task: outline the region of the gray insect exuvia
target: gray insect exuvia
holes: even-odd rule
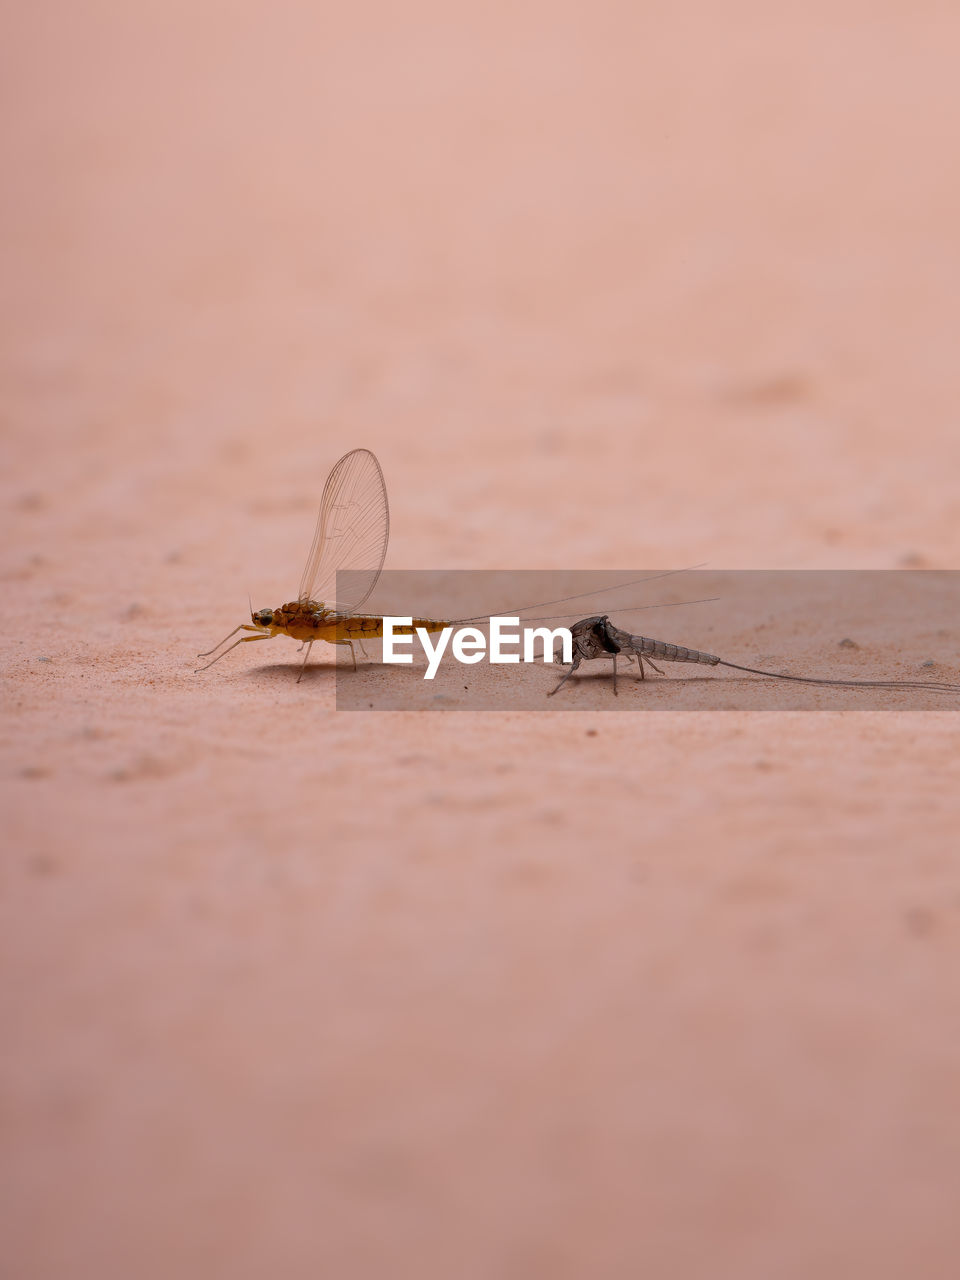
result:
[[[931,681],[838,679],[792,675],[736,664],[709,653],[630,633],[614,625],[606,614],[581,619],[570,628],[572,639],[572,665],[548,696],[554,695],[580,666],[582,662],[599,658],[613,658],[613,693],[617,694],[617,657],[623,655],[629,660],[634,657],[640,666],[640,679],[646,679],[644,662],[660,674],[664,674],[653,661],[691,663],[709,666],[720,666],[768,678],[824,686],[900,689],[908,688],[960,693],[960,684]]]

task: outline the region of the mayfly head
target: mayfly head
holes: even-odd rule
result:
[[[582,619],[570,627],[571,634],[575,639],[602,631],[607,618],[598,616],[593,616]]]
[[[258,627],[263,628],[270,628],[274,623],[274,610],[265,608],[251,613],[252,622]]]
[[[611,624],[608,617],[603,615],[583,619],[570,628],[572,637],[583,656],[601,656],[605,653],[615,654],[620,652],[620,646],[610,633]]]

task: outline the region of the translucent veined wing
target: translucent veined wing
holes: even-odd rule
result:
[[[351,570],[350,586],[344,599],[335,599],[337,612],[348,613],[356,611],[370,595],[378,579],[385,559],[389,533],[389,508],[384,478],[376,457],[367,449],[357,449],[345,455],[333,467],[325,484],[315,534],[300,584],[298,600],[314,600],[333,607],[338,570]]]

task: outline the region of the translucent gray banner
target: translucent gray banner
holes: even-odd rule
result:
[[[818,710],[960,710],[960,571],[734,571],[688,569],[677,571],[384,571],[371,597],[360,602],[362,576],[338,573],[342,639],[354,639],[355,671],[348,643],[338,646],[336,693],[338,709],[347,710]],[[565,637],[536,635],[537,629],[570,631],[571,653],[567,663],[543,661],[544,646],[559,653]],[[501,627],[498,646],[492,644],[490,617],[518,619]]]

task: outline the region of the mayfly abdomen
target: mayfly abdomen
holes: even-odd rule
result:
[[[667,662],[676,662],[691,663],[714,666],[721,662],[719,657],[705,652],[642,636],[633,635],[611,623],[608,619],[604,619],[605,635],[625,655],[634,655],[660,659]]]
[[[720,663],[719,657],[705,652],[643,637],[633,637],[633,646],[623,646],[623,651],[639,652],[646,656],[655,657],[667,662],[677,662],[694,663],[714,666]]]
[[[316,634],[316,638],[323,639],[331,643],[342,643],[382,637],[384,624],[383,617],[359,615],[351,617],[341,616],[323,620]],[[410,625],[394,623],[392,627],[393,635],[413,635],[418,630],[437,632],[451,625],[449,621],[433,619],[412,618]]]

